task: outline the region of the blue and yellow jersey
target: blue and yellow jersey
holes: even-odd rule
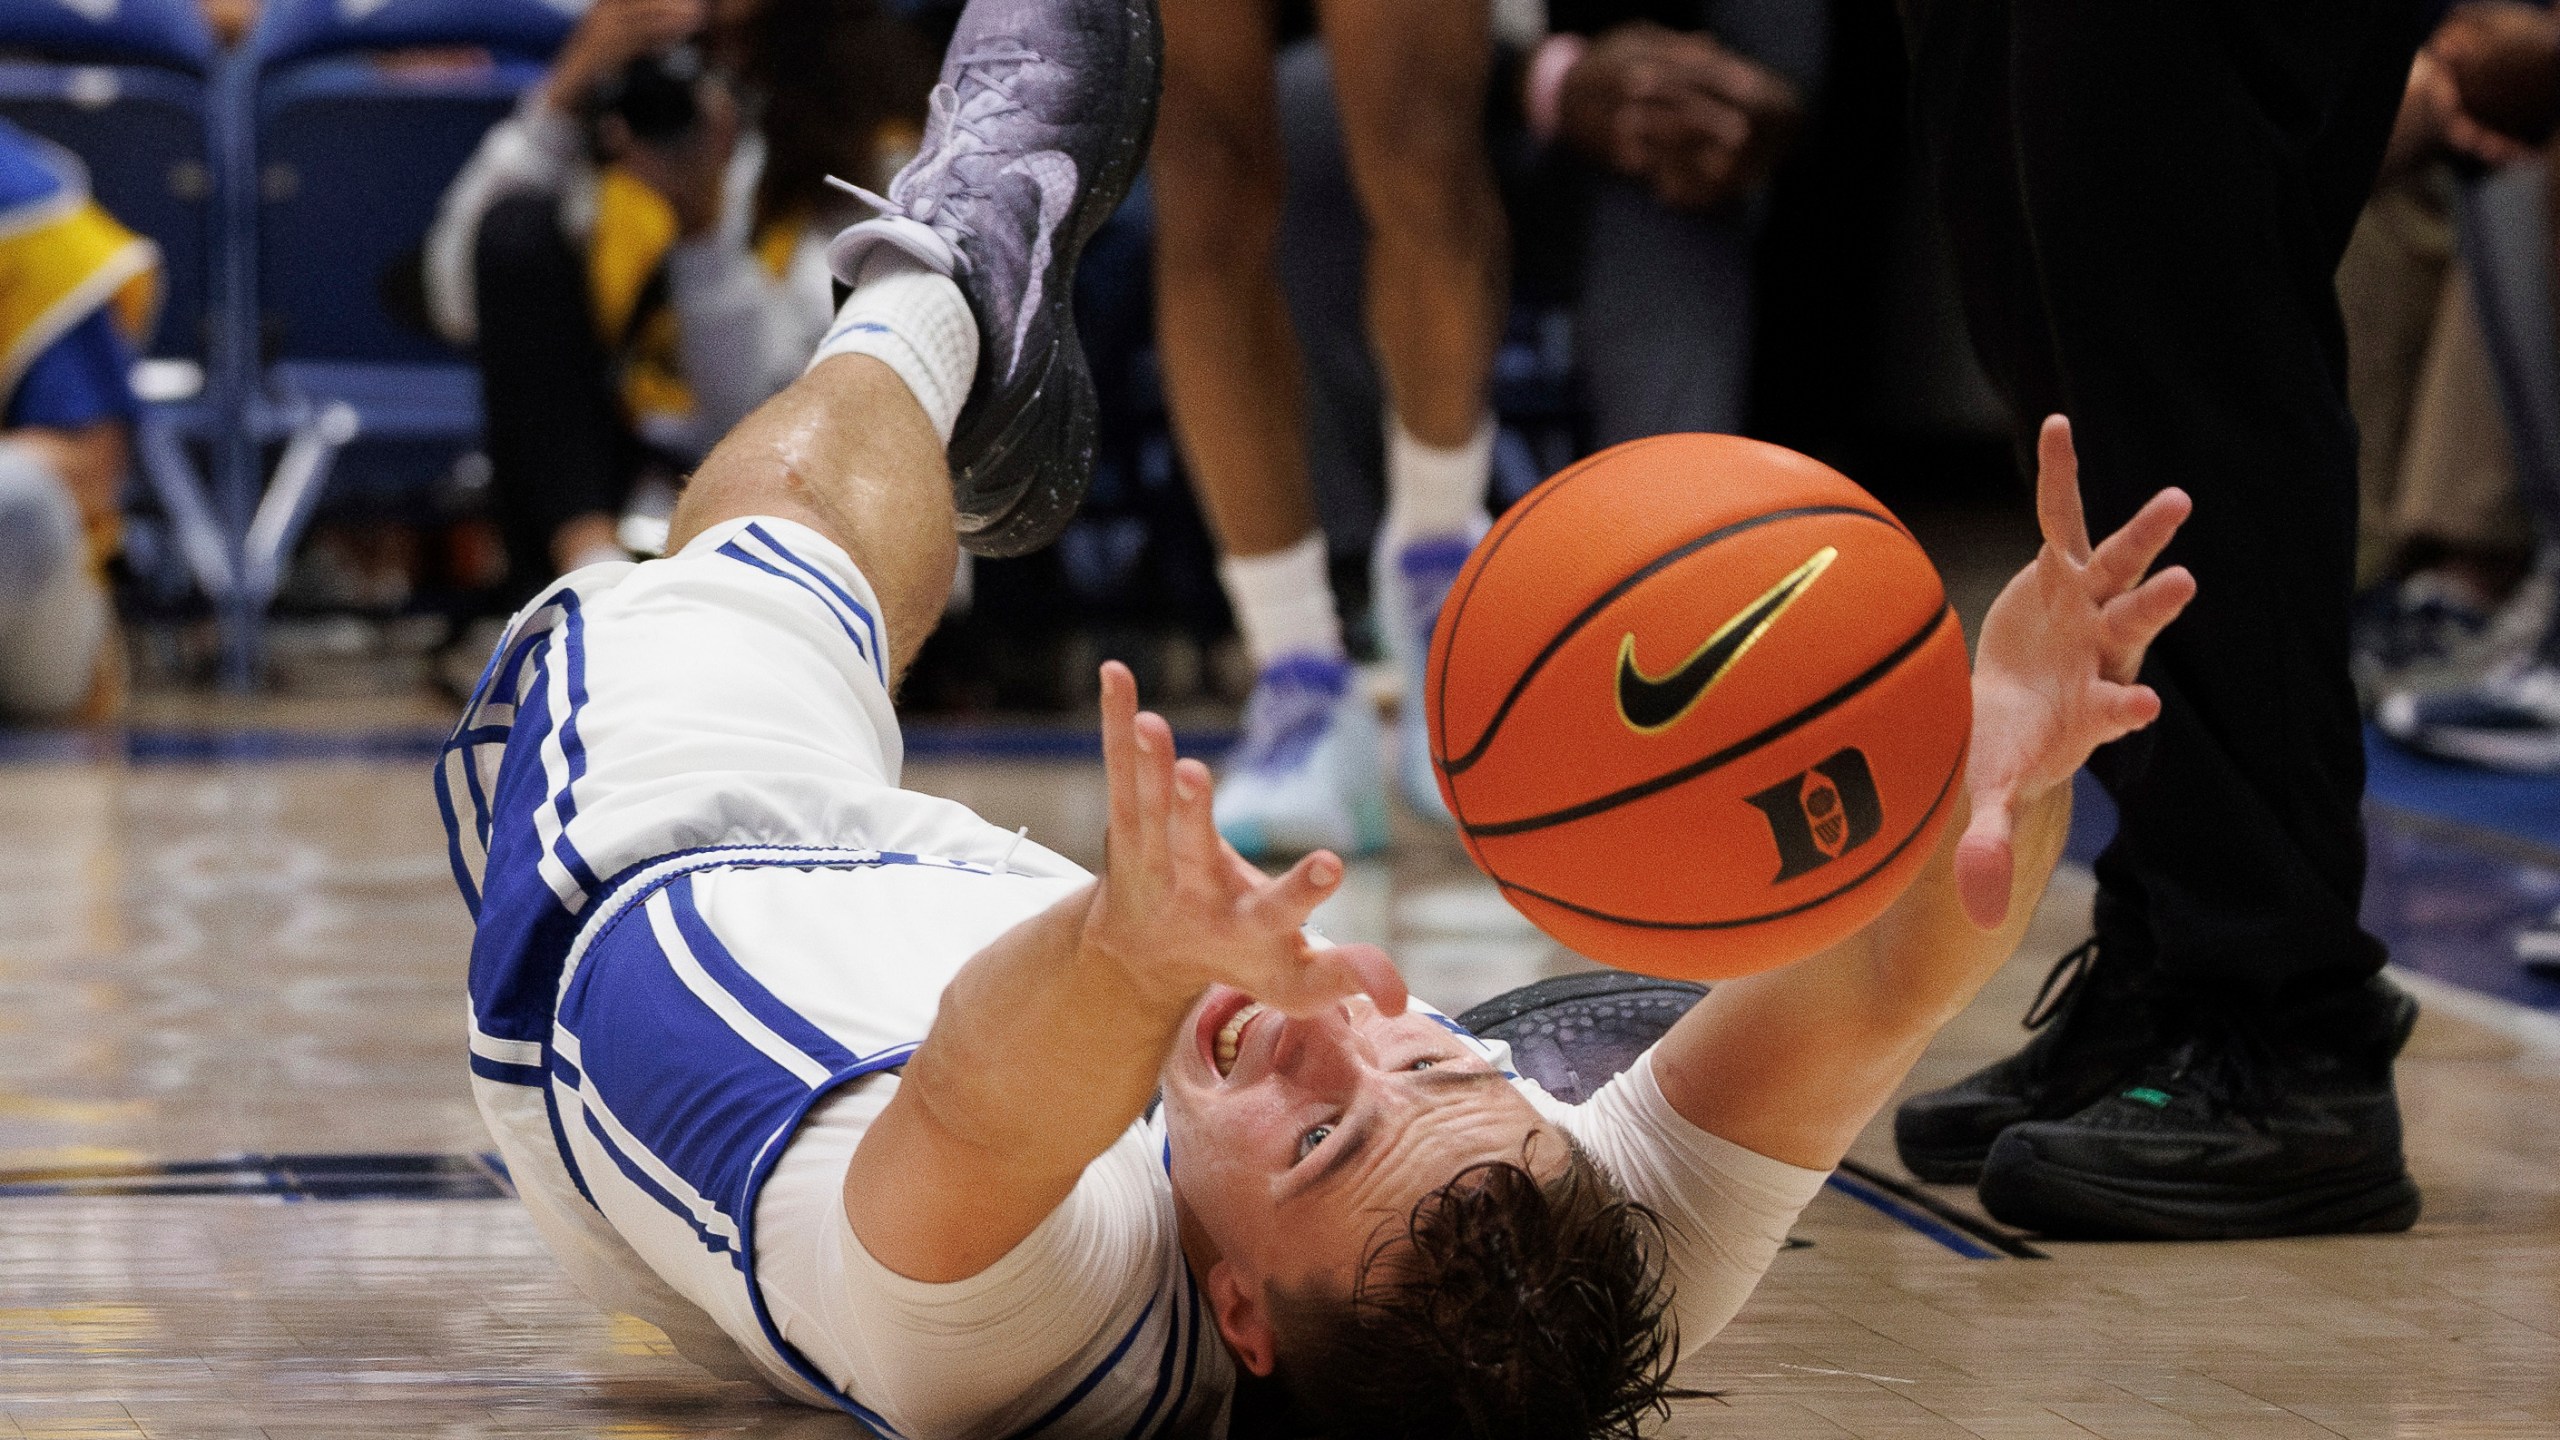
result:
[[[0,426],[39,424],[71,427],[132,412],[121,369],[153,325],[159,297],[157,248],[120,225],[91,199],[77,161],[0,119]]]

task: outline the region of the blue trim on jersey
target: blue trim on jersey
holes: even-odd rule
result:
[[[559,830],[551,851],[568,870],[590,900],[599,888],[597,878],[569,839],[569,827],[578,812],[574,788],[587,772],[585,748],[579,730],[580,713],[587,701],[584,625],[574,592],[563,592],[560,598],[564,608],[564,678],[569,708],[558,729],[568,774],[552,799]],[[537,684],[548,675],[549,650],[537,662]]]
[[[1187,1257],[1184,1261],[1187,1298],[1188,1331],[1184,1342],[1183,1378],[1180,1391],[1166,1417],[1168,1429],[1184,1413],[1195,1386],[1202,1328],[1201,1317],[1202,1296],[1195,1277],[1190,1273]]]
[[[834,1073],[858,1065],[861,1061],[826,1032],[784,1004],[740,966],[699,913],[694,897],[695,874],[688,872],[663,888],[678,928],[703,970],[750,1014],[785,1041]]]
[[[861,621],[870,637],[871,658],[884,684],[887,680],[884,651],[877,620],[872,613],[849,593],[827,572],[798,555],[759,524],[751,522],[744,528],[786,561],[812,578]]]
[[[711,1230],[687,1206],[654,1179],[616,1143],[598,1120],[593,1097],[582,1096],[582,1114],[586,1128],[627,1180],[664,1209],[684,1221],[710,1253],[725,1255],[732,1267],[744,1274],[748,1269],[745,1257],[722,1236]]]
[[[734,1231],[748,1197],[747,1182],[761,1153],[803,1109],[812,1086],[741,1034],[688,985],[658,940],[647,914],[654,899],[617,915],[610,930],[591,945],[560,996],[559,1028],[577,1038],[586,1081],[579,1091],[604,1107],[631,1137],[730,1221]]]
[[[544,1074],[540,1066],[515,1064],[496,1060],[474,1053],[469,1056],[469,1067],[474,1076],[502,1083],[523,1086],[541,1086],[544,1082]]]
[[[786,571],[746,550],[734,539],[721,545],[716,553],[738,561],[790,583],[807,592],[824,607],[863,660],[878,670],[878,662],[850,621],[829,604],[827,596],[809,581]]]
[[[1156,1383],[1137,1419],[1124,1434],[1123,1440],[1141,1440],[1172,1389],[1176,1355],[1183,1330],[1183,1317],[1179,1302],[1168,1310],[1171,1330],[1163,1353],[1159,1359]]]
[[[555,1084],[542,1084],[541,1091],[548,1126],[557,1155],[580,1197],[601,1215],[601,1209],[570,1146],[558,1099],[559,1087]],[[549,1065],[557,1072],[566,1073],[568,1086],[574,1090],[578,1082],[578,1071],[551,1049],[546,1041],[545,1052]]]
[[[1027,1440],[1065,1416],[1117,1367],[1143,1330],[1161,1296],[1151,1298],[1141,1315],[1106,1358],[1096,1367],[1065,1397],[1030,1425],[1015,1433],[1014,1440]]]

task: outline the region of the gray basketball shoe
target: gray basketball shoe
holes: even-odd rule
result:
[[[875,245],[892,245],[958,282],[978,322],[981,342],[975,381],[949,447],[960,543],[979,556],[1013,556],[1045,546],[1063,529],[1088,487],[1094,462],[1097,401],[1073,315],[1074,271],[1084,245],[1121,202],[1148,150],[1159,89],[1161,34],[1154,0],[971,0],[950,43],[919,151],[882,196],[858,192],[881,213],[840,233],[829,250],[831,269],[850,285]]]

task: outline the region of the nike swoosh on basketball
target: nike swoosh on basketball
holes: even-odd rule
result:
[[[1645,676],[1634,658],[1636,637],[1629,631],[1620,645],[1616,676],[1617,705],[1624,723],[1640,733],[1656,733],[1683,718],[1713,684],[1722,677],[1839,556],[1836,547],[1825,546],[1716,631],[1673,670],[1659,677]]]

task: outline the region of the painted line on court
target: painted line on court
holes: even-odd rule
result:
[[[1914,1205],[1848,1171],[1845,1166],[1830,1176],[1825,1184],[1965,1258],[1975,1260],[2001,1260],[2009,1257]]]
[[[515,1194],[502,1161],[495,1154],[313,1153],[305,1154],[248,1154],[205,1160],[0,1170],[0,1199],[55,1198],[151,1198],[225,1196],[294,1201],[423,1200],[507,1199]]]
[[[1921,1186],[1854,1160],[1844,1160],[1839,1168],[1868,1185],[1928,1213],[1944,1223],[2015,1259],[2050,1259],[2049,1254],[2026,1240],[2023,1236],[1941,1199]]]

